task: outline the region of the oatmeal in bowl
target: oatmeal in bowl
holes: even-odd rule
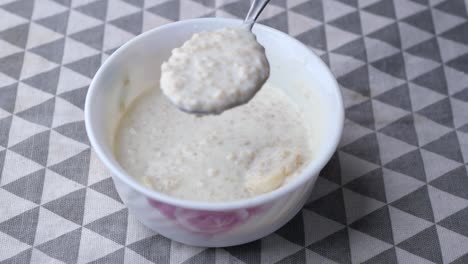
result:
[[[178,110],[165,98],[157,88],[151,89],[138,98],[125,113],[116,131],[114,149],[117,159],[124,169],[136,179],[153,190],[178,198],[197,201],[214,202],[223,202],[244,199],[275,190],[301,172],[304,166],[313,156],[313,149],[307,127],[303,123],[303,113],[278,89],[267,84],[249,103],[226,111],[220,115],[198,117]]]
[[[325,64],[301,43],[285,34],[265,26],[255,25],[253,32],[265,50],[269,65],[269,78],[250,101],[216,115],[198,117],[177,110],[159,87],[161,65],[168,60],[173,49],[179,47],[196,33],[234,27],[239,24],[239,20],[207,18],[177,22],[157,28],[139,36],[122,47],[107,60],[96,75],[90,87],[85,106],[86,128],[92,145],[102,162],[111,172],[117,190],[130,212],[148,227],[169,238],[189,245],[222,247],[246,243],[260,238],[278,229],[293,217],[304,205],[320,172],[333,153],[340,139],[343,122],[343,105],[338,85]]]

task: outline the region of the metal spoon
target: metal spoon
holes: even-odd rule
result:
[[[251,4],[250,8],[246,16],[242,25],[242,27],[244,27],[250,31],[252,30],[252,28],[256,21],[259,16],[266,6],[270,1],[271,0],[253,0]],[[185,109],[182,107],[178,105],[175,106],[180,109],[182,111],[200,116],[211,114],[217,114],[219,113],[204,112]],[[237,105],[230,105],[226,106],[225,110],[232,108],[239,105],[240,104],[235,104]]]
[[[257,19],[263,10],[270,1],[271,0],[253,0],[253,1],[247,14],[244,20],[244,25],[250,30],[251,30]]]

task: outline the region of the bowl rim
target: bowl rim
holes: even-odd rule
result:
[[[274,34],[287,39],[297,45],[302,46],[305,52],[304,58],[313,57],[327,74],[331,82],[329,86],[334,90],[334,95],[336,103],[335,109],[337,112],[336,124],[332,124],[336,129],[326,136],[328,139],[328,144],[323,144],[321,154],[310,161],[306,168],[295,180],[290,182],[282,187],[267,193],[243,199],[225,202],[208,202],[188,200],[177,198],[152,190],[140,183],[129,175],[119,166],[115,166],[104,152],[100,142],[96,139],[91,119],[92,114],[91,109],[92,99],[98,88],[97,83],[105,69],[112,65],[116,58],[129,47],[149,35],[156,34],[160,31],[183,26],[189,26],[193,27],[196,23],[205,22],[220,22],[228,24],[235,22],[242,22],[238,19],[222,18],[197,18],[173,22],[154,28],[135,37],[128,41],[117,50],[102,64],[90,83],[85,102],[84,114],[86,131],[91,145],[100,160],[111,173],[113,177],[117,177],[123,182],[134,190],[144,195],[148,198],[171,205],[195,210],[222,211],[233,210],[253,207],[265,204],[281,197],[297,189],[313,177],[317,177],[320,172],[333,155],[340,141],[344,125],[344,106],[342,93],[334,75],[326,64],[311,50],[303,43],[285,33],[270,27],[260,24],[256,24],[254,28],[260,29],[267,34]]]

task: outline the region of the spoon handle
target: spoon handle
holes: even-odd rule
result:
[[[253,0],[247,15],[244,21],[244,25],[250,30],[251,30],[258,17],[270,0]]]

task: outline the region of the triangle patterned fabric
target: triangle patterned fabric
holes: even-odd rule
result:
[[[83,117],[84,101],[92,78],[102,63],[119,47],[134,36],[163,24],[188,18],[217,16],[242,18],[249,8],[248,0],[0,0],[0,263],[241,263],[468,263],[468,0],[271,0],[259,22],[282,31],[303,42],[329,65],[342,88],[346,109],[345,129],[342,143],[330,162],[322,171],[313,194],[303,209],[290,222],[266,238],[236,247],[209,249],[184,246],[151,231],[138,222],[121,202],[108,171],[98,161],[86,135]],[[116,208],[104,213],[92,205],[97,194],[104,202]]]

